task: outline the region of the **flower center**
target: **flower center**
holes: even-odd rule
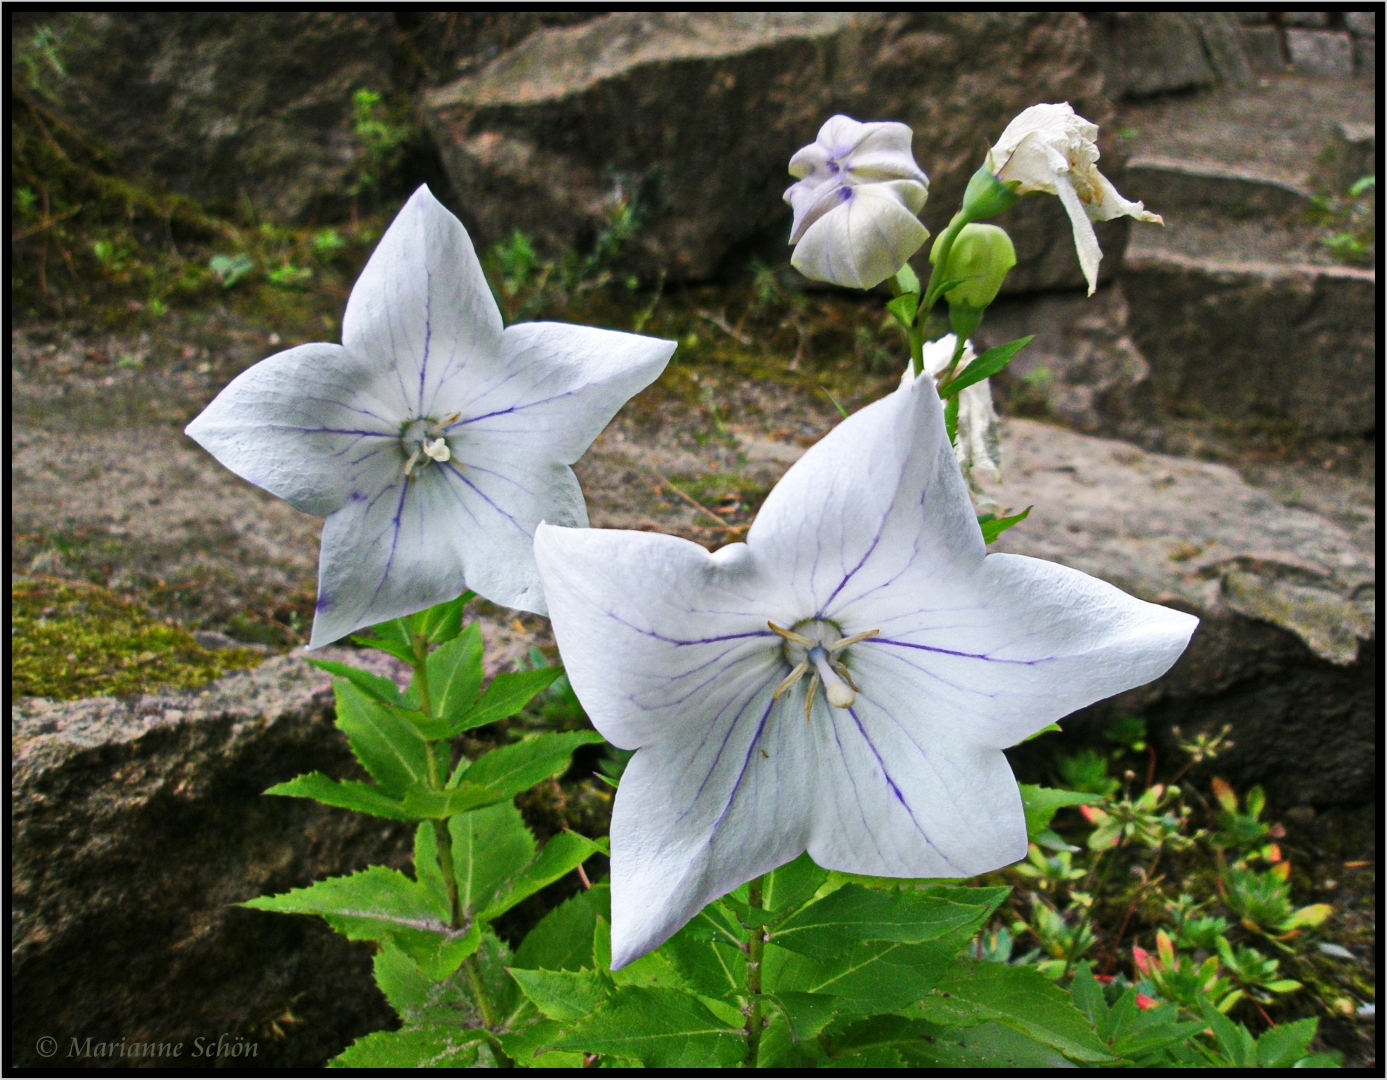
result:
[[[846,664],[846,650],[851,646],[879,633],[876,629],[844,637],[840,625],[825,619],[812,618],[801,621],[789,630],[768,622],[770,629],[783,638],[782,655],[792,670],[774,691],[773,697],[777,699],[787,692],[807,673],[811,677],[805,700],[805,720],[810,721],[813,702],[821,684],[828,704],[844,710],[854,704],[858,690]]]
[[[444,434],[446,427],[458,418],[459,413],[438,422],[432,419],[416,419],[405,424],[402,428],[400,442],[402,450],[406,455],[405,475],[410,478],[416,468],[423,468],[431,461],[442,463],[449,461],[452,455]]]

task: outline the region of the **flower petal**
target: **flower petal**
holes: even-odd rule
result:
[[[351,292],[343,322],[343,343],[348,350],[388,376],[401,412],[416,417],[439,416],[435,395],[463,369],[478,365],[486,372],[501,343],[502,319],[463,225],[435,199],[423,185],[410,198],[385,233]]]
[[[1092,222],[1085,207],[1067,173],[1056,174],[1055,190],[1070,219],[1079,263],[1088,285],[1088,295],[1093,295],[1096,290],[1099,264],[1102,254]]]
[[[895,190],[896,182],[840,188],[842,204],[825,214],[805,231],[792,256],[792,265],[807,277],[852,288],[869,289],[896,273],[930,235],[905,204],[905,196]]]
[[[398,420],[389,402],[377,398],[378,373],[337,344],[315,343],[292,348],[261,361],[237,376],[184,431],[234,473],[282,498],[301,511],[323,517],[334,512],[356,492],[377,490],[388,478],[402,473]]]

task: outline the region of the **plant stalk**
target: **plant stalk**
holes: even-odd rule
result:
[[[915,377],[920,377],[923,371],[922,343],[924,328],[928,317],[939,297],[938,286],[944,283],[949,254],[953,243],[959,233],[970,220],[961,208],[951,220],[937,242],[937,248],[930,277],[916,314],[915,324],[911,334],[912,364]],[[917,337],[922,346],[917,347]]]
[[[746,1025],[747,1055],[743,1066],[747,1068],[758,1068],[759,1046],[763,1024],[761,995],[762,991],[762,967],[765,939],[765,926],[758,925],[748,929],[747,950],[747,992],[749,1000]],[[763,902],[763,877],[758,877],[749,882],[748,901],[750,908],[759,909]]]
[[[453,860],[450,829],[448,819],[434,819],[433,823],[439,868],[448,900],[450,925],[454,930],[462,928],[463,916]],[[419,695],[419,709],[427,716],[433,716],[427,669],[428,643],[424,634],[412,634],[414,683]],[[427,744],[428,785],[432,791],[444,791],[449,765],[449,749],[445,740],[434,740]]]

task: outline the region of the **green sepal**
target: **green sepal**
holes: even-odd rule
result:
[[[1034,335],[1029,335],[989,349],[975,359],[965,368],[939,390],[941,397],[952,397],[965,388],[992,376],[1004,369],[1018,352],[1034,339]]]
[[[346,679],[375,699],[393,705],[404,706],[404,700],[395,683],[390,679],[350,665],[330,660],[322,660],[307,658],[307,663],[334,676]]]
[[[562,1021],[574,1021],[589,1015],[604,1003],[616,987],[606,973],[592,970],[562,971],[526,970],[512,967],[507,970],[522,992],[546,1018]]]
[[[659,987],[625,986],[618,987],[599,1009],[580,1020],[545,1049],[560,1049],[612,1055],[640,1061],[646,1068],[683,1068],[700,1069],[730,1067],[740,1061],[746,1053],[745,1031],[719,1018],[695,996],[678,990]]]
[[[438,1024],[424,1027],[406,1028],[394,1031],[377,1031],[359,1038],[328,1063],[329,1068],[396,1070],[408,1068],[470,1068],[477,1065],[479,1056],[488,1045],[485,1035],[479,1031],[464,1029],[456,1025]]]
[[[1062,729],[1058,723],[1052,723],[1042,728],[1021,740],[1021,743],[1028,742],[1050,732],[1062,732]]]
[[[358,781],[336,781],[319,772],[312,772],[273,786],[263,794],[312,799],[326,805],[399,821],[414,821],[419,819],[407,810],[401,801],[388,795],[376,786]]]
[[[901,890],[886,892],[848,884],[798,911],[773,931],[771,940],[780,947],[820,959],[829,959],[843,954],[861,941],[893,941],[916,944],[948,937],[967,938],[980,927],[992,910],[990,906],[957,902],[950,898]]]
[[[1088,1018],[1076,1008],[1070,996],[1032,966],[955,960],[931,994],[920,1002],[919,1008],[925,1019],[948,1026],[968,1027],[993,1020],[1057,1050],[1072,1059],[1084,1062],[1108,1062],[1114,1059]]]
[[[449,788],[456,786],[465,778],[468,782],[504,792],[508,798],[565,770],[573,752],[578,746],[604,741],[601,735],[594,731],[538,734],[524,741],[493,750],[473,761],[462,760],[455,769],[448,783]]]
[[[919,304],[919,295],[915,292],[905,292],[885,304],[888,311],[899,325],[907,331],[912,328]]]
[[[399,710],[369,696],[346,679],[337,679],[333,683],[336,702],[336,726],[345,733],[356,758],[387,794],[399,796],[412,785],[426,781],[428,749],[420,735]]]
[[[979,221],[996,215],[1011,207],[1020,198],[1016,190],[1019,186],[1019,181],[1002,181],[984,164],[973,174],[966,187],[961,210],[970,221]]]
[[[1090,805],[1104,801],[1102,795],[1047,788],[1036,785],[1020,784],[1019,786],[1025,817],[1028,838],[1034,840],[1040,834],[1048,830],[1055,815],[1061,808],[1082,805]]]
[[[520,711],[531,699],[544,690],[563,673],[563,668],[555,666],[526,671],[499,674],[494,677],[478,701],[452,724],[452,733],[456,734],[509,717]]]

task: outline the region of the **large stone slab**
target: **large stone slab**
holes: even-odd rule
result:
[[[1124,442],[1087,436],[1035,421],[1011,419],[1003,425],[1003,480],[983,485],[984,496],[1007,508],[1035,507],[1027,521],[1003,534],[995,549],[1054,560],[1106,579],[1138,597],[1195,613],[1202,621],[1186,653],[1165,677],[1077,714],[1063,726],[1080,731],[1124,710],[1145,715],[1165,750],[1174,750],[1170,728],[1180,726],[1186,736],[1230,724],[1236,749],[1219,761],[1219,774],[1241,783],[1261,782],[1273,787],[1279,800],[1325,805],[1370,800],[1376,789],[1375,562],[1346,532],[1319,515],[1281,505],[1224,466],[1144,452]]]
[[[1169,408],[1248,421],[1288,421],[1306,433],[1334,436],[1361,436],[1377,430],[1376,292],[1374,271],[1348,267],[1230,261],[1152,250],[1129,256],[1123,282],[1130,302],[1130,332],[1150,366],[1152,382],[1160,400]]]
[[[328,679],[297,656],[284,656],[218,682],[199,693],[61,702],[21,698],[12,711],[12,954],[9,1004],[14,1066],[51,1066],[35,1051],[40,1036],[55,1038],[64,1063],[72,1042],[185,1043],[179,1064],[192,1062],[194,1040],[242,1039],[257,1045],[253,1068],[316,1068],[362,1033],[387,1026],[394,1016],[373,984],[369,947],[346,942],[317,920],[279,916],[235,907],[237,902],[380,862],[400,863],[409,852],[410,828],[298,800],[262,797],[266,787],[308,770],[353,776],[355,767],[334,721]]]
[[[539,31],[477,72],[425,96],[424,117],[437,142],[465,222],[484,245],[522,229],[550,250],[587,243],[602,228],[616,199],[635,200],[642,222],[634,241],[634,264],[652,276],[664,270],[671,281],[708,279],[766,235],[788,236],[788,212],[781,200],[789,157],[836,111],[864,119],[898,119],[914,127],[916,157],[932,178],[925,218],[937,230],[955,209],[966,181],[1010,117],[1034,102],[1067,100],[1100,125],[1109,115],[1085,20],[1070,13],[878,13],[825,12],[620,13],[577,26]],[[1064,215],[1051,199],[1019,203],[1007,225],[1017,242],[1019,263],[1008,284],[1019,291],[1081,284]],[[1120,227],[1106,231],[1107,272],[1119,264],[1123,235]]]

